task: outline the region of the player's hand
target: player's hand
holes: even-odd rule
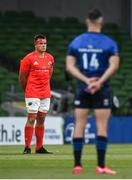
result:
[[[88,89],[89,89],[89,93],[93,95],[94,94],[101,89],[102,85],[100,82],[101,81],[94,81],[96,82],[91,82],[93,83],[89,84]]]
[[[86,82],[84,82],[88,85],[89,85],[94,82],[95,82],[100,78],[96,77],[91,77],[93,78],[87,78]]]

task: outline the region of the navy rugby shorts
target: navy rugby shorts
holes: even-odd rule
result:
[[[78,90],[75,97],[74,103],[74,107],[76,108],[80,108],[95,109],[101,109],[101,108],[105,109],[105,108],[107,109],[112,108],[112,96],[111,87],[109,86],[105,86],[100,89],[102,90],[100,90],[93,95],[91,95],[91,94],[87,92],[82,90]]]

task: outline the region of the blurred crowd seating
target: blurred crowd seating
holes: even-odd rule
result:
[[[59,89],[66,90],[71,87],[74,93],[75,82],[72,78],[65,73],[65,58],[67,50],[67,46],[72,39],[77,35],[85,31],[85,24],[79,21],[77,18],[73,17],[59,18],[61,17],[50,17],[46,19],[40,17],[36,17],[32,12],[26,11],[20,12],[12,11],[8,11],[4,13],[5,14],[0,13],[0,99],[1,103],[6,100],[10,101],[12,97],[15,99],[14,96],[8,96],[10,91],[15,94],[22,92],[21,91],[18,85],[18,75],[19,63],[22,58],[28,53],[34,49],[33,42],[34,35],[41,33],[46,35],[48,42],[48,46],[47,51],[51,53],[55,58],[55,69],[52,81],[52,88],[57,89],[59,83]],[[103,29],[104,33],[110,36],[117,41],[120,49],[121,64],[118,73],[112,78],[111,83],[113,86],[113,95],[117,97],[120,103],[120,107],[114,113],[118,115],[132,115],[131,107],[132,105],[132,77],[131,73],[132,65],[132,41],[130,38],[129,33],[121,30],[116,24],[112,23],[106,23]],[[16,98],[19,99],[18,94]]]

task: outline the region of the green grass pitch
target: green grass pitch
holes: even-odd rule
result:
[[[79,175],[75,175],[71,173],[71,170],[73,166],[72,145],[50,145],[45,147],[49,150],[55,153],[52,155],[42,155],[34,154],[34,145],[32,148],[32,155],[22,155],[23,150],[23,146],[0,146],[0,179],[132,179],[132,145],[125,144],[123,145],[109,145],[109,147],[106,158],[107,159],[107,163],[112,169],[117,171],[116,175],[95,175],[96,157],[96,153],[94,145],[85,145],[83,152],[82,162],[83,164],[84,170],[83,174]]]

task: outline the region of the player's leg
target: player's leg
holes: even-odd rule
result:
[[[105,166],[105,156],[107,148],[107,130],[108,122],[111,112],[111,110],[109,109],[97,109],[99,110],[95,110],[96,122],[97,131],[96,144],[97,156],[98,162],[98,166],[103,167]]]
[[[37,119],[35,129],[36,143],[36,153],[40,148],[41,150],[41,148],[43,144],[44,130],[44,121],[47,113],[45,112],[40,112],[40,110],[37,114]]]
[[[45,117],[46,117],[48,110],[49,112],[50,102],[50,98],[46,98],[44,99],[40,99],[40,105],[39,110],[37,114],[36,124],[35,128],[36,142],[36,153],[40,153],[44,154],[46,153],[50,153],[52,152],[48,152],[43,146],[43,142],[45,127],[44,128]]]
[[[40,103],[39,99],[35,98],[27,98],[25,99],[27,111],[28,113],[27,122],[26,122],[24,131],[25,137],[25,145],[24,154],[30,154],[31,152],[31,142],[34,130],[34,123],[36,119],[37,115],[38,108]]]
[[[78,91],[76,95],[74,103],[75,109],[74,114],[75,120],[75,124],[73,138],[73,148],[74,164],[73,173],[78,174],[80,174],[82,171],[82,166],[81,161],[82,153],[84,142],[84,132],[87,121],[89,110],[90,105],[91,107],[91,99],[88,93],[80,91]]]
[[[96,144],[97,156],[97,161],[98,161],[96,169],[96,173],[99,174],[104,174],[102,173],[109,174],[116,174],[116,171],[111,170],[108,166],[105,165],[105,158],[107,147],[108,138],[107,137],[107,130],[108,122],[111,112],[111,110],[109,109],[100,109],[95,111],[96,117],[97,134]]]
[[[81,161],[82,153],[84,142],[84,132],[87,121],[88,114],[89,110],[85,109],[81,109],[77,108],[76,107],[74,115],[76,120],[75,123],[74,133],[73,138],[73,150],[74,160],[74,164],[73,173],[78,174],[80,174],[82,171],[82,166]]]
[[[96,123],[97,131],[96,144],[97,158],[97,162],[96,173],[101,173],[114,174],[115,172],[110,170],[110,169],[105,166],[105,157],[107,149],[108,139],[107,130],[108,126],[108,122],[111,114],[111,110],[112,102],[111,91],[110,87],[104,87],[103,89],[98,92],[94,97],[93,95],[95,109]],[[105,171],[104,169],[105,168]],[[109,169],[109,172],[108,170]],[[108,172],[105,172],[106,171]]]

